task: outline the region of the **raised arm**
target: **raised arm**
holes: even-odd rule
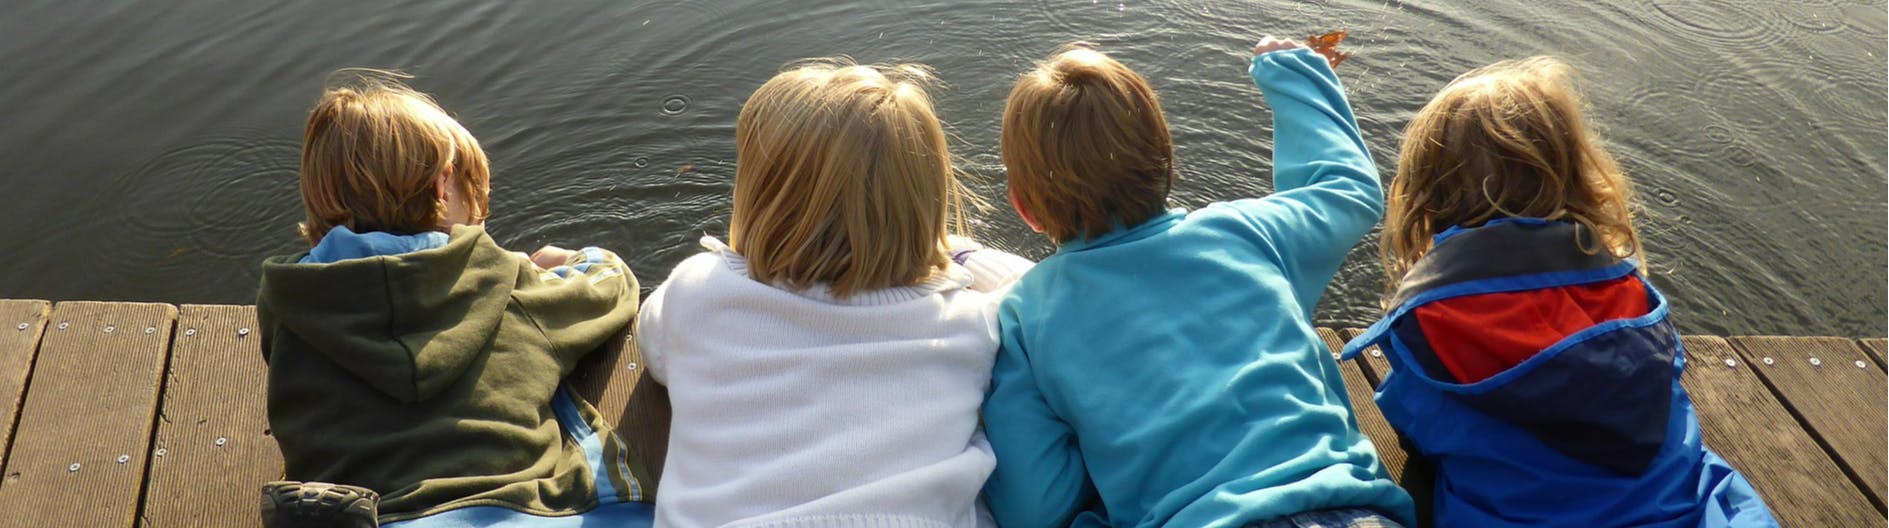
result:
[[[1270,244],[1307,317],[1349,251],[1383,215],[1384,199],[1377,171],[1340,84],[1324,58],[1307,48],[1291,46],[1256,54],[1248,72],[1274,111],[1274,193],[1264,198],[1234,202]]]

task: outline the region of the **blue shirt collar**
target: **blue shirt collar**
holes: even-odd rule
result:
[[[1094,248],[1104,247],[1140,239],[1164,231],[1174,224],[1185,218],[1187,211],[1182,208],[1174,208],[1132,227],[1117,225],[1114,229],[1094,238],[1085,240],[1080,236],[1064,242],[1058,247],[1057,254],[1072,253]]]
[[[444,232],[431,231],[407,235],[400,235],[373,231],[357,234],[345,226],[335,226],[297,263],[308,264],[326,264],[351,259],[395,255],[443,247],[449,242],[450,236]]]

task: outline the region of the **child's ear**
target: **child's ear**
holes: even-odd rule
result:
[[[1030,212],[1022,205],[1015,192],[1014,189],[1010,189],[1007,194],[1011,205],[1017,212],[1026,225],[1030,227],[1035,233],[1043,233],[1044,229],[1032,216]]]
[[[449,197],[449,190],[451,187],[451,178],[453,171],[451,166],[447,165],[435,176],[435,194],[437,199],[442,203],[448,202]]]

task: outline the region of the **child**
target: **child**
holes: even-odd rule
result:
[[[644,304],[636,334],[651,375],[668,387],[674,414],[657,512],[657,526],[879,527],[902,526],[989,526],[976,498],[994,462],[977,416],[996,348],[993,294],[1029,262],[961,240],[947,242],[947,224],[962,226],[962,204],[970,198],[954,176],[944,132],[921,82],[928,76],[922,68],[814,61],[778,73],[745,101],[736,126],[737,162],[728,242],[703,237],[704,252],[681,262]]]
[[[1005,107],[1001,136],[1011,200],[1024,221],[1060,245],[1058,250],[1019,280],[1000,308],[1002,343],[984,413],[998,465],[986,489],[990,509],[1004,527],[1087,526],[1397,526],[1413,518],[1411,497],[1386,477],[1372,446],[1355,424],[1336,362],[1311,327],[1311,311],[1348,252],[1383,213],[1377,174],[1340,86],[1324,58],[1294,43],[1267,38],[1256,49],[1249,73],[1275,110],[1274,195],[1215,204],[1193,212],[1165,208],[1174,167],[1169,132],[1156,96],[1141,76],[1096,50],[1077,48],[1058,53],[1019,79]]]
[[[427,97],[383,76],[365,75],[356,83],[327,90],[306,121],[300,176],[306,219],[299,227],[311,250],[265,261],[257,311],[268,369],[268,420],[281,450],[288,480],[265,487],[265,526],[374,526],[373,495],[379,493],[378,522],[423,526],[454,523],[484,525],[561,517],[647,525],[651,512],[643,492],[648,483],[639,462],[623,459],[622,443],[592,407],[559,384],[581,358],[616,335],[634,318],[638,289],[634,278],[616,255],[592,247],[574,252],[548,246],[533,259],[500,248],[480,227],[488,213],[488,161],[474,138]]]
[[[1345,347],[1347,356],[1379,344],[1397,370],[1379,386],[1377,401],[1390,423],[1436,467],[1435,517],[1437,526],[1775,526],[1775,522],[1745,479],[1700,443],[1700,428],[1680,379],[1685,360],[1663,296],[1639,275],[1640,242],[1632,222],[1633,194],[1627,179],[1585,124],[1571,68],[1557,59],[1541,57],[1495,64],[1459,77],[1414,116],[1406,131],[1380,249],[1394,289],[1387,316]]]

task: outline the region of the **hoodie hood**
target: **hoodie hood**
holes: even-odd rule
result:
[[[499,247],[480,227],[455,226],[445,246],[394,255],[355,258],[324,264],[299,264],[308,253],[270,258],[264,264],[259,296],[276,323],[306,342],[340,367],[394,399],[408,403],[429,399],[458,380],[495,337],[524,261]]]

